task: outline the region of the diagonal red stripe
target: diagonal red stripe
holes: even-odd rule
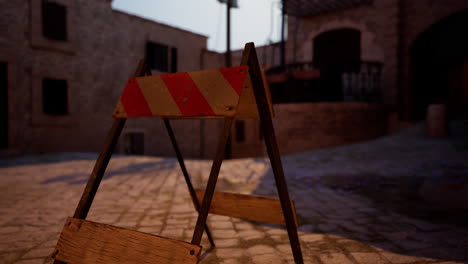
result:
[[[227,81],[228,81],[237,94],[240,96],[242,90],[242,86],[243,84],[248,70],[248,66],[240,66],[238,67],[225,68],[219,69],[219,70]]]
[[[130,78],[128,81],[126,86],[122,94],[121,99],[122,104],[125,109],[127,116],[152,116],[152,113],[144,96],[140,89],[138,84],[135,78]]]
[[[168,89],[183,115],[214,115],[214,112],[207,101],[198,89],[196,85],[189,75],[188,73],[175,73],[173,74],[166,74],[160,76],[163,81]]]

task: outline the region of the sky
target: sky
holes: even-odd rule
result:
[[[220,52],[226,51],[226,5],[218,2],[218,0],[113,0],[112,5],[113,9],[122,11],[152,20],[204,35],[209,37],[208,42],[208,49]],[[265,45],[272,41],[276,42],[280,40],[281,22],[280,0],[238,0],[239,8],[231,8],[231,50],[242,49],[246,42],[254,42],[256,46]]]

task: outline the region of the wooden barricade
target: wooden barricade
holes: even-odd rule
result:
[[[134,77],[129,79],[114,112],[114,123],[108,135],[73,217],[68,217],[54,252],[55,263],[67,263],[71,264],[98,263],[120,264],[129,263],[198,263],[201,250],[201,238],[205,230],[212,247],[216,246],[206,223],[208,213],[282,225],[286,225],[295,262],[298,264],[303,262],[297,231],[298,223],[294,205],[289,196],[273,127],[272,118],[273,109],[269,93],[265,86],[253,43],[247,43],[244,50],[241,66],[214,70],[179,73],[151,76],[144,62],[140,62]],[[86,217],[127,118],[158,117],[163,119],[194,205],[199,214],[192,239],[190,243],[107,225],[86,221]],[[260,118],[264,133],[264,137],[279,195],[279,199],[229,193],[215,192],[215,187],[233,121],[242,118]],[[207,118],[224,118],[224,126],[205,190],[195,190],[192,184],[169,120],[177,119]]]

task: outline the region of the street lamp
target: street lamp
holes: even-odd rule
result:
[[[232,66],[231,59],[230,38],[230,10],[232,7],[236,8],[240,7],[238,5],[238,1],[236,0],[217,0],[221,3],[226,3],[227,5],[227,32],[226,55],[225,59],[226,67],[230,67]]]

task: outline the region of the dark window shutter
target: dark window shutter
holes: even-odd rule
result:
[[[150,69],[155,69],[155,55],[154,51],[155,51],[154,47],[154,43],[148,42],[146,44],[146,61]]]
[[[42,26],[43,36],[49,39],[61,41],[67,41],[67,11],[65,6],[52,2],[46,1],[42,1]]]
[[[168,61],[168,46],[150,42],[148,42],[146,48],[146,55],[148,66],[152,69],[153,69],[164,72],[168,72],[169,68]]]
[[[133,133],[129,133],[125,134],[124,139],[124,150],[125,154],[136,155],[143,155],[144,153],[144,133],[139,132],[135,132]]]
[[[43,103],[43,110],[44,114],[57,116],[58,115],[66,115],[69,113],[68,108],[68,86],[66,80],[51,79],[43,79],[42,95]]]
[[[240,120],[237,120],[235,124],[236,137],[236,141],[239,142],[244,142],[245,140],[245,125],[244,121]]]

